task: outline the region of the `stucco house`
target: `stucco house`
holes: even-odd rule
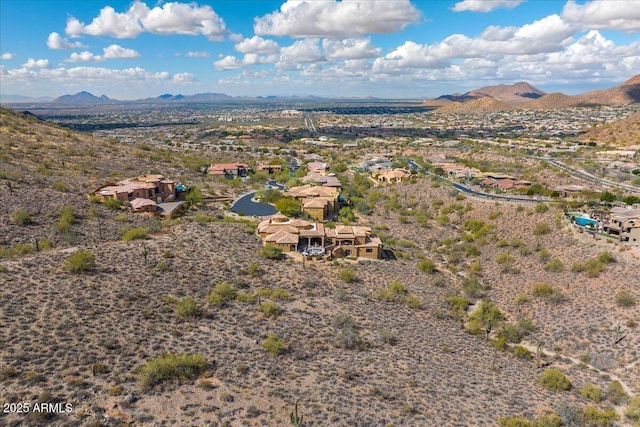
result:
[[[401,182],[411,177],[411,173],[407,170],[402,168],[397,168],[395,169],[388,169],[375,171],[371,174],[373,178],[380,182],[393,183],[397,182]]]
[[[333,187],[327,187],[308,184],[301,186],[293,187],[284,194],[301,202],[302,208],[302,212],[307,214],[318,221],[324,220],[338,209],[338,202],[339,190]]]
[[[228,163],[212,164],[207,170],[207,174],[215,176],[223,176],[229,178],[242,177],[247,176],[250,169],[248,164],[235,162],[237,163]]]
[[[380,239],[371,235],[371,227],[338,225],[335,229],[325,228],[323,224],[318,222],[312,222],[299,219],[290,219],[282,215],[276,215],[261,222],[256,229],[264,245],[273,245],[281,248],[284,253],[298,252],[306,256],[311,254],[334,257],[356,257],[374,259],[382,258],[383,245]]]

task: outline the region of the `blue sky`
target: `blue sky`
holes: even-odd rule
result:
[[[640,0],[462,0],[454,1],[422,0],[284,0],[204,0],[192,2],[145,0],[132,1],[100,0],[92,1],[0,0],[0,95],[55,96],[84,90],[118,99],[136,99],[164,94],[220,92],[235,96],[302,95],[341,97],[428,98],[494,84],[526,81],[548,92],[559,91],[572,94],[616,85],[640,72]]]

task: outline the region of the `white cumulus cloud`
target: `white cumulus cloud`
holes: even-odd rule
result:
[[[353,39],[355,38],[349,38],[341,40],[323,39],[322,46],[324,51],[328,58],[355,59],[373,58],[379,56],[382,49],[372,46],[369,38]]]
[[[136,59],[140,57],[140,54],[136,51],[132,49],[124,48],[116,44],[113,44],[103,49],[104,53],[104,57],[107,59]]]
[[[326,57],[320,48],[319,39],[315,38],[309,38],[294,42],[291,46],[283,47],[280,53],[280,59],[277,64],[279,68],[292,69],[297,68],[299,64],[317,63],[318,62],[326,61]]]
[[[456,12],[466,11],[479,12],[489,12],[495,9],[502,8],[506,8],[508,9],[515,8],[525,0],[464,0],[455,4],[452,10]]]
[[[49,68],[50,65],[48,59],[42,59],[36,60],[32,58],[28,58],[27,62],[22,65],[22,67],[29,69],[42,68]]]
[[[588,29],[592,30],[601,29],[619,30],[631,33],[635,33],[640,32],[640,2],[636,0],[619,1],[603,0],[595,0],[582,4],[575,3],[575,0],[569,0],[565,5],[562,12],[562,17],[582,29]]]
[[[0,55],[0,59],[5,60],[9,60],[14,58],[16,56],[12,53],[7,52]]]
[[[256,53],[270,54],[277,53],[280,49],[278,43],[272,40],[264,39],[258,36],[253,36],[252,38],[248,38],[243,40],[235,45],[235,49],[239,52],[247,54],[251,53],[258,54]]]
[[[79,53],[73,52],[70,56],[66,61],[67,62],[101,62],[105,60],[103,56],[98,55],[94,55],[94,54],[88,51],[84,51]]]
[[[397,32],[402,30],[419,19],[422,14],[407,0],[368,1],[360,0],[287,0],[280,8],[280,10],[255,19],[254,32],[259,35],[268,35],[302,37],[348,37],[366,34],[381,34]]]
[[[196,35],[203,35],[212,40],[219,40],[226,32],[225,23],[209,5],[200,6],[195,3],[186,4],[174,2],[163,3],[162,7],[155,6],[152,10],[144,3],[140,1],[135,1],[126,12],[118,13],[110,6],[104,7],[91,23],[86,25],[73,16],[68,19],[65,31],[70,36],[74,37],[84,34],[96,36],[111,36],[117,38],[134,38],[144,32],[165,35],[173,34]]]
[[[230,70],[239,69],[243,66],[241,62],[234,56],[229,55],[215,62],[214,63],[214,67],[218,70]]]
[[[49,33],[47,40],[47,45],[50,49],[63,50],[67,50],[79,48],[86,48],[86,46],[79,42],[70,42],[62,37],[56,32]]]

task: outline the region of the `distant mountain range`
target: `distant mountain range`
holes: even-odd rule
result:
[[[637,75],[620,85],[609,89],[588,92],[584,94],[571,96],[560,93],[552,93],[548,94],[524,82],[508,85],[488,86],[462,94],[443,95],[435,99],[425,101],[423,105],[439,107],[439,111],[447,112],[483,112],[516,109],[543,109],[577,107],[605,105],[626,105],[640,103],[640,75]]]
[[[441,111],[462,112],[481,112],[524,108],[537,109],[562,108],[581,106],[604,105],[624,105],[640,103],[640,74],[620,85],[609,89],[594,91],[579,95],[570,96],[560,93],[547,93],[525,82],[520,82],[510,85],[503,84],[476,89],[463,94],[458,93],[443,95],[437,98],[424,101],[422,105],[436,107]],[[85,91],[71,95],[64,95],[54,99],[46,97],[35,98],[17,95],[1,95],[0,102],[5,103],[49,103],[63,105],[100,105],[129,103],[136,104],[186,102],[217,102],[235,100],[329,100],[329,98],[314,96],[279,96],[233,97],[223,93],[201,93],[192,95],[172,94],[164,94],[154,98],[147,98],[134,101],[123,101],[109,98],[105,95],[97,96]],[[369,100],[374,101],[380,99],[372,97],[365,98],[338,98],[344,100],[362,101]]]

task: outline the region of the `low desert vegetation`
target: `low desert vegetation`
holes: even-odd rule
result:
[[[236,298],[237,291],[233,285],[227,282],[222,282],[217,284],[213,290],[208,294],[206,298],[208,302],[212,305],[217,306],[223,306],[227,305]]]
[[[150,360],[143,366],[139,368],[139,372],[142,384],[147,387],[152,387],[157,385],[166,381],[177,380],[187,381],[193,379],[202,373],[208,365],[204,356],[200,354],[179,354],[167,353]]]
[[[277,356],[286,352],[288,349],[287,345],[284,339],[280,338],[274,333],[269,333],[266,339],[263,341],[262,346],[265,351],[272,356]]]
[[[557,391],[568,390],[571,388],[571,383],[568,377],[561,371],[557,369],[553,368],[548,368],[539,376],[539,381],[541,385],[548,389]]]
[[[269,245],[267,244],[261,248],[259,252],[261,256],[262,256],[267,259],[275,260],[279,260],[283,258],[284,256],[281,248],[273,245]]]
[[[95,265],[96,258],[94,254],[89,251],[85,249],[81,249],[66,258],[64,262],[63,266],[66,271],[70,273],[85,273],[93,269]]]

